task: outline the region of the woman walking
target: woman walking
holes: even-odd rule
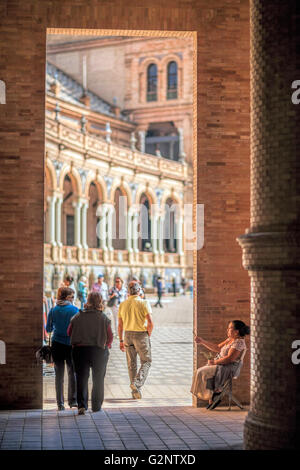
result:
[[[64,404],[64,378],[65,362],[67,366],[68,378],[68,401],[70,408],[77,406],[76,393],[76,382],[71,353],[72,349],[70,343],[70,339],[67,333],[68,326],[72,317],[77,314],[78,308],[72,304],[74,297],[74,291],[67,287],[62,287],[58,289],[57,302],[55,307],[50,309],[47,320],[46,331],[49,333],[53,331],[52,340],[52,355],[54,363],[56,396],[58,410],[61,411],[65,409]]]
[[[111,322],[103,312],[104,308],[104,303],[101,295],[97,292],[91,292],[88,296],[87,302],[84,306],[84,310],[80,310],[78,314],[72,318],[68,331],[71,338],[72,350],[72,355],[74,363],[77,385],[78,414],[83,415],[88,408],[88,383],[90,368],[92,369],[92,377],[93,381],[91,401],[92,401],[92,411],[96,412],[101,410],[102,405],[104,398],[104,380],[109,354],[108,348],[111,348],[113,337],[111,329]]]

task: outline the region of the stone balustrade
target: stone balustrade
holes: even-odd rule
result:
[[[187,165],[176,161],[143,153],[137,150],[133,150],[116,144],[107,142],[104,138],[83,133],[63,123],[57,121],[47,116],[45,124],[46,139],[56,143],[61,146],[82,153],[85,159],[99,159],[122,166],[140,171],[145,171],[165,177],[181,181],[186,181],[191,178]]]

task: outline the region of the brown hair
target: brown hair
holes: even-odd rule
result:
[[[90,292],[88,296],[87,301],[84,306],[85,309],[98,310],[102,312],[103,311],[105,306],[101,294],[97,292]]]
[[[115,278],[115,283],[117,280],[121,280],[119,281],[123,284],[124,281],[123,280],[120,276],[118,276]]]
[[[66,300],[67,297],[74,294],[74,290],[72,288],[66,287],[61,287],[58,289],[57,298],[59,300]]]

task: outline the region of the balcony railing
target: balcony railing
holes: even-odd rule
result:
[[[107,142],[104,138],[92,136],[87,133],[85,134],[77,130],[47,116],[45,124],[46,139],[57,144],[62,149],[69,148],[84,155],[85,160],[91,159],[98,159],[113,163],[117,165],[135,169],[158,175],[182,181],[186,181],[191,179],[190,173],[187,166],[179,162],[157,157],[152,155],[143,153],[137,150],[133,150],[116,144]]]
[[[102,266],[105,264],[129,266],[133,264],[142,266],[179,265],[181,261],[178,253],[164,253],[157,258],[152,252],[140,252],[131,254],[130,258],[128,250],[116,250],[104,252],[102,249],[96,248],[91,248],[85,249],[74,246],[53,246],[48,243],[44,243],[44,262],[49,263],[77,264],[96,265]]]

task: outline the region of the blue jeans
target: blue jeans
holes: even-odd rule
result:
[[[92,401],[92,411],[98,411],[101,409],[104,398],[104,380],[109,354],[108,348],[102,349],[96,346],[75,346],[72,351],[72,355],[74,363],[77,385],[77,396],[78,408],[83,408],[88,409],[88,381],[91,367],[92,371],[92,377],[93,381],[91,401]]]

